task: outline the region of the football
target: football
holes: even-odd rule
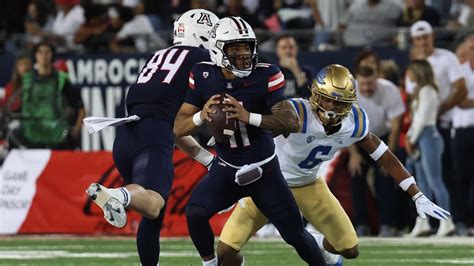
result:
[[[210,123],[208,120],[207,124],[212,136],[215,138],[216,142],[221,143],[228,143],[231,137],[234,135],[238,128],[238,121],[235,119],[227,119],[227,113],[229,112],[224,112],[223,109],[226,105],[223,103],[225,98],[225,94],[223,92],[217,100],[221,101],[219,104],[215,104],[210,106],[211,111],[212,109],[216,113],[210,113],[209,116],[212,120]]]

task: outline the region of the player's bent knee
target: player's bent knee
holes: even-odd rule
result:
[[[203,207],[195,205],[190,205],[188,204],[185,209],[186,217],[188,222],[198,220],[209,220],[210,218],[209,212]]]
[[[142,215],[147,218],[150,219],[157,219],[160,214],[165,204],[165,201],[163,197],[158,193],[154,191],[147,190],[148,194],[148,196],[150,199],[149,203],[145,211]]]
[[[358,248],[356,245],[355,247],[341,251],[340,253],[344,258],[349,259],[353,259],[357,258],[359,254]]]

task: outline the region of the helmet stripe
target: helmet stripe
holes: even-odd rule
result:
[[[232,20],[236,25],[240,34],[243,34],[245,30],[245,33],[248,33],[247,26],[246,28],[245,23],[243,23],[244,29],[242,26],[235,17],[230,17]]]
[[[246,34],[248,34],[248,29],[246,25],[246,24],[242,18],[239,18],[242,24]]]

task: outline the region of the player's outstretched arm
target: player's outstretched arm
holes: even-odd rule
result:
[[[403,190],[408,192],[411,196],[416,205],[417,211],[421,218],[426,218],[426,214],[427,214],[437,219],[447,219],[450,213],[431,202],[419,189],[416,184],[415,180],[392,152],[388,149],[387,145],[376,136],[370,133],[365,138],[357,143],[368,152],[370,156],[392,176]]]
[[[285,100],[278,102],[271,108],[272,114],[270,115],[264,115],[248,112],[235,98],[230,95],[226,94],[228,98],[226,102],[227,106],[223,111],[230,112],[229,118],[235,118],[242,122],[271,131],[274,136],[282,134],[286,137],[291,133],[295,133],[301,130],[301,122],[295,110],[289,101]]]
[[[220,95],[213,95],[205,104],[202,110],[194,105],[187,103],[183,103],[176,116],[173,130],[176,137],[179,138],[185,136],[191,135],[195,129],[203,124],[206,120],[211,121],[211,118],[209,118],[208,113],[213,112],[210,108],[210,105],[220,103],[216,99]]]

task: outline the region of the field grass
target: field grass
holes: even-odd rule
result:
[[[54,236],[17,236],[13,237],[0,237],[0,265],[139,265],[134,239],[122,237],[76,237]],[[400,238],[385,239],[375,238],[362,238],[360,245],[360,257],[356,260],[344,261],[344,265],[381,265],[385,266],[392,265],[404,266],[415,265],[474,265],[474,238],[428,238],[413,240],[408,240]],[[293,249],[278,239],[268,240],[252,239],[244,250],[247,265],[304,265]],[[192,243],[187,237],[183,239],[162,239],[160,265],[187,265],[200,266],[201,262]]]

